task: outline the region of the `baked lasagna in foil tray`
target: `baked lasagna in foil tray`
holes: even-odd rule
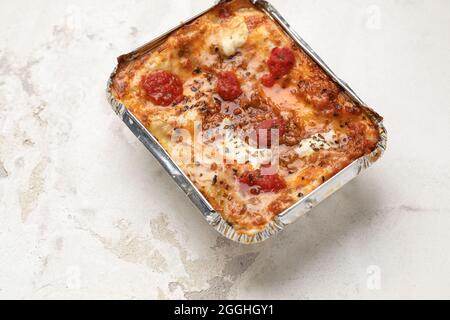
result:
[[[380,141],[379,117],[356,101],[295,41],[269,13],[247,0],[225,1],[164,37],[148,51],[138,55],[119,58],[119,64],[111,80],[110,91],[112,98],[124,106],[157,140],[167,153],[214,209],[238,235],[252,236],[261,232],[279,215],[301,201],[356,160],[374,153]]]

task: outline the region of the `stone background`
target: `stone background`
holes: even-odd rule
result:
[[[17,0],[2,2],[0,15],[0,298],[134,298],[138,299],[169,298],[301,298],[450,298],[450,199],[449,140],[450,44],[448,40],[450,2],[445,0],[330,0],[272,1],[298,31],[336,72],[385,117],[390,139],[388,152],[380,162],[277,237],[257,246],[243,246],[226,241],[212,229],[163,171],[153,158],[112,112],[105,98],[105,82],[114,66],[116,57],[135,48],[212,3],[208,0],[95,0],[40,0],[36,1]]]

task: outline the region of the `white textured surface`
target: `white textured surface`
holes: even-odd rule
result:
[[[0,298],[385,298],[450,298],[450,189],[449,140],[450,44],[448,40],[450,2],[446,0],[358,0],[272,1],[275,5],[330,66],[385,117],[390,139],[388,152],[378,164],[277,237],[260,245],[247,247],[228,242],[212,230],[144,148],[111,111],[104,94],[105,81],[115,64],[115,57],[148,41],[184,18],[208,6],[209,0],[122,1],[17,0],[2,3],[0,15]]]

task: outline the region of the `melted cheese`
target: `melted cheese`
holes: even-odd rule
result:
[[[194,109],[191,109],[177,116],[173,116],[169,118],[169,121],[171,125],[176,128],[185,127],[189,127],[191,124],[200,119],[199,115],[198,110]]]
[[[271,149],[258,149],[257,147],[250,145],[243,140],[241,136],[232,130],[228,130],[225,134],[224,147],[224,157],[229,164],[235,162],[239,164],[246,164],[247,162],[255,169],[259,169],[263,165],[270,164],[272,161],[274,153]]]
[[[254,169],[258,169],[263,165],[270,164],[274,159],[276,155],[276,148],[270,149],[261,149],[257,148],[256,143],[246,143],[245,138],[250,138],[242,131],[236,131],[231,129],[227,129],[232,123],[227,117],[219,127],[207,133],[204,138],[202,154],[205,160],[211,163],[224,163],[245,165],[243,164],[251,165]],[[197,143],[195,148],[200,148]]]
[[[302,140],[299,145],[295,150],[297,154],[301,157],[306,157],[320,150],[328,150],[339,147],[338,137],[333,130],[328,132],[314,135],[310,138]]]
[[[226,56],[230,56],[235,55],[239,48],[243,46],[246,43],[249,36],[249,31],[246,24],[244,18],[237,16],[232,19],[226,23],[224,27],[219,29],[220,30],[215,36],[212,43],[216,43],[220,50],[222,54]]]

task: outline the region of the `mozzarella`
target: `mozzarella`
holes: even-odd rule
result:
[[[306,157],[312,154],[318,150],[328,150],[340,147],[338,143],[336,143],[337,139],[337,134],[333,130],[326,133],[322,133],[314,135],[311,138],[302,140],[299,146],[295,150],[297,154],[301,157]]]
[[[174,125],[174,127],[185,127],[194,122],[199,120],[200,116],[198,110],[195,109],[191,109],[177,116],[173,116],[169,119],[170,123]]]
[[[240,17],[236,17],[227,22],[226,24],[221,30],[218,35],[217,44],[221,52],[226,56],[231,56],[236,54],[237,50],[246,43],[249,36],[249,31],[245,22],[244,18]]]
[[[273,158],[274,152],[270,149],[259,149],[255,146],[253,146],[244,141],[244,132],[237,132],[231,129],[224,129],[232,123],[229,119],[225,119],[222,123],[219,134],[220,136],[218,145],[222,144],[224,149],[220,152],[224,160],[230,163],[235,161],[239,164],[244,164],[248,162],[256,169],[261,167],[264,164],[269,164]]]
[[[215,176],[217,176],[218,172],[211,170],[211,166],[203,164],[203,165],[198,166],[192,165],[194,166],[189,166],[187,172],[188,170],[191,179],[195,182],[205,185],[210,185],[212,181],[213,181]]]
[[[259,149],[248,144],[242,139],[239,135],[232,133],[232,135],[226,135],[225,138],[224,145],[226,154],[225,155],[227,161],[235,161],[240,164],[244,164],[248,161],[254,168],[260,168],[264,164],[271,163],[272,157],[272,150],[268,149]]]

